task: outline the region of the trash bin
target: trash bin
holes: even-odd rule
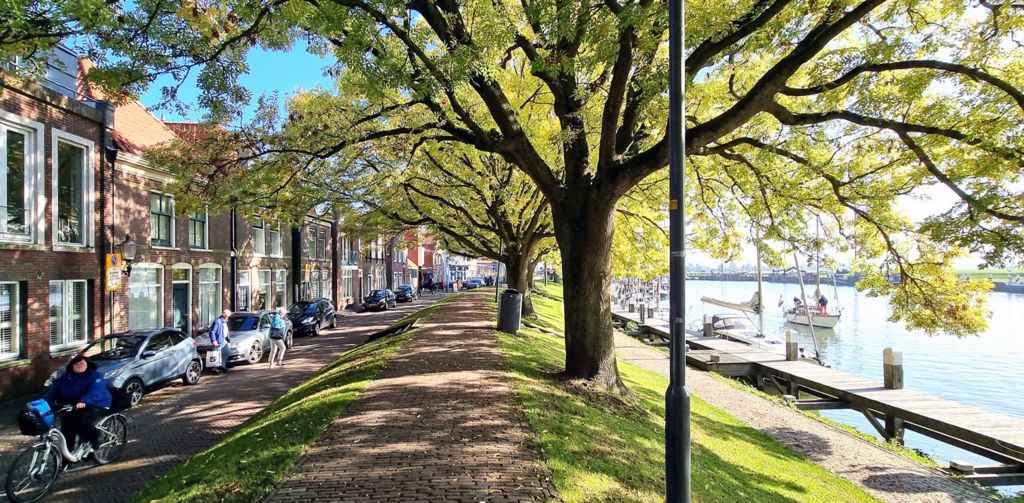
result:
[[[498,330],[512,334],[516,334],[520,327],[522,303],[522,294],[513,289],[506,289],[500,296],[498,323]]]

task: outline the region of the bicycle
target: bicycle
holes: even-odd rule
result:
[[[68,450],[65,435],[54,425],[47,428],[43,423],[39,424],[39,441],[19,454],[8,470],[5,486],[6,494],[12,502],[30,502],[37,501],[44,497],[54,485],[59,475],[67,465],[80,462],[91,454],[96,462],[101,465],[114,461],[122,452],[127,442],[128,423],[125,416],[116,412],[107,415],[95,425],[99,432],[99,445],[92,448],[78,448],[75,453]],[[73,406],[65,406],[55,411],[56,416],[73,410]]]

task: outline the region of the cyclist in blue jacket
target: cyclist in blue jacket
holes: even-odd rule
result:
[[[94,425],[107,414],[112,402],[112,398],[102,373],[97,369],[95,364],[83,355],[77,355],[68,363],[65,373],[54,381],[44,397],[50,402],[60,405],[71,405],[75,408],[62,417],[61,430],[67,441],[69,451],[74,450],[76,445],[76,436],[84,440],[80,446],[82,450],[90,449],[98,443],[99,434]]]

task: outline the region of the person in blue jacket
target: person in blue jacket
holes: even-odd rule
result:
[[[211,372],[218,374],[223,373],[228,371],[227,363],[230,356],[230,351],[229,346],[230,340],[227,321],[231,314],[230,310],[224,309],[221,316],[214,320],[211,326],[209,334],[210,339],[214,351],[221,350],[222,359],[220,367],[210,368]]]
[[[61,430],[67,441],[69,451],[76,448],[76,436],[82,440],[81,449],[89,449],[98,444],[99,433],[94,425],[107,414],[112,402],[112,398],[102,373],[97,369],[95,364],[83,355],[77,355],[68,363],[65,373],[54,381],[44,397],[50,402],[60,406],[70,405],[75,408],[62,417]]]

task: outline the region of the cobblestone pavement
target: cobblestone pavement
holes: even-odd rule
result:
[[[139,407],[126,411],[130,421],[129,444],[118,461],[109,465],[97,466],[90,462],[62,474],[46,501],[103,502],[126,501],[150,482],[184,459],[216,443],[230,431],[340,354],[362,343],[368,335],[385,327],[409,313],[443,297],[438,295],[407,304],[399,304],[398,309],[379,313],[365,313],[339,316],[337,330],[325,330],[316,338],[296,338],[293,347],[286,352],[285,367],[269,370],[265,360],[257,365],[235,365],[227,375],[204,374],[196,387],[185,387],[179,381],[146,395]],[[17,452],[29,445],[31,438],[17,435],[17,431],[5,425],[0,435],[0,467],[5,477],[7,467]]]
[[[862,487],[881,500],[892,502],[973,502],[994,500],[985,491],[952,478],[940,470],[929,467],[853,436],[839,429],[816,420],[783,405],[733,387],[717,378],[699,370],[687,367],[686,383],[689,391],[712,405],[725,411],[809,458],[826,469]],[[665,354],[617,331],[615,342],[619,359],[659,373],[668,379],[669,373],[669,360]]]
[[[336,501],[357,502],[444,501],[488,502],[552,500],[557,498],[547,471],[530,446],[525,419],[502,371],[503,362],[484,295],[476,292],[452,301],[427,320],[384,371],[304,455],[291,474],[267,500],[272,501]]]

